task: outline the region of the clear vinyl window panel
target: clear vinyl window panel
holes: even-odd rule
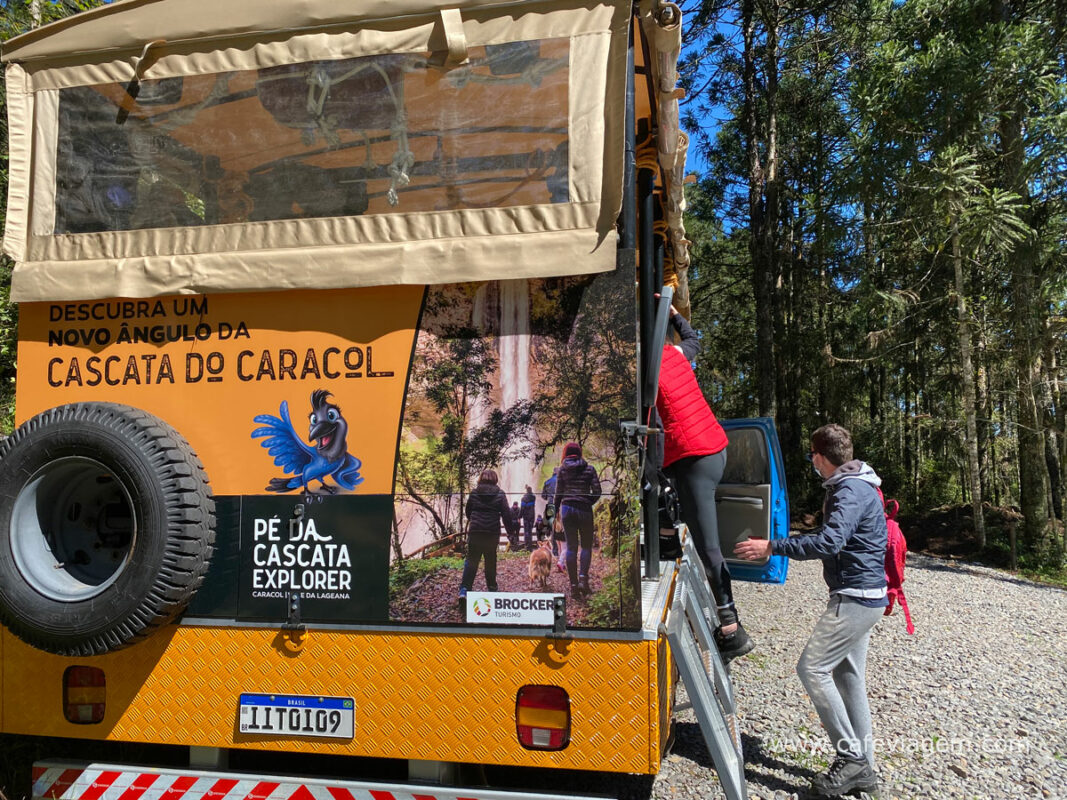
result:
[[[770,460],[765,437],[759,428],[735,428],[728,431],[729,446],[727,452],[727,462],[721,483],[725,484],[756,486],[770,483]]]
[[[569,39],[549,39],[470,48],[469,63],[448,70],[429,54],[386,55],[301,63],[251,70],[69,88],[60,91],[54,233],[61,234],[167,228],[303,218],[422,212],[564,203],[569,200]]]

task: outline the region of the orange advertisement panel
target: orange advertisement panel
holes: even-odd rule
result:
[[[348,422],[347,452],[359,460],[360,493],[391,494],[399,422],[413,339],[423,295],[423,287],[383,287],[370,289],[167,297],[149,299],[23,304],[20,308],[20,340],[18,356],[17,424],[52,406],[87,401],[123,403],[148,411],[169,423],[187,439],[204,463],[215,495],[263,494],[272,479],[284,477],[267,451],[250,438],[257,414],[278,416],[283,402],[298,433],[307,436],[312,391],[328,391]]]
[[[569,628],[636,629],[639,605],[635,506],[637,465],[620,442],[619,420],[633,413],[636,356],[632,277],[621,271],[593,276],[438,285],[23,304],[21,311],[17,408],[19,425],[42,412],[79,403],[117,403],[155,416],[183,436],[203,463],[214,506],[214,536],[203,581],[191,596],[185,615],[276,624],[293,620],[295,596],[303,621],[352,624],[536,624],[519,610],[551,611],[553,597],[565,596]],[[41,589],[62,595],[69,572],[79,594],[101,594],[126,563],[137,532],[137,511],[92,485],[113,485],[117,475],[83,452],[79,468],[58,466],[46,485],[30,476],[18,483],[51,497],[35,511],[41,531],[19,534],[23,556]],[[467,590],[481,593],[473,619],[464,602]],[[505,613],[485,615],[486,603],[499,604]],[[75,488],[62,487],[67,474],[78,478]]]

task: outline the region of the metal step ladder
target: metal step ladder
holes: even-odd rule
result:
[[[666,624],[668,640],[710,754],[728,800],[745,800],[748,796],[736,709],[729,674],[714,642],[713,632],[719,624],[714,600],[692,538],[687,532],[683,539],[683,555],[675,587],[675,596]]]

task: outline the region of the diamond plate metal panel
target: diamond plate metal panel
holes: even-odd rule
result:
[[[299,647],[275,630],[171,626],[137,645],[108,655],[75,661],[34,650],[0,628],[3,732],[216,747],[239,747],[394,758],[540,766],[641,773],[659,770],[661,682],[667,679],[657,641],[570,640],[395,632],[309,631]],[[355,737],[350,742],[246,735],[237,732],[237,699],[242,692],[347,696],[355,697]],[[531,682],[563,686],[572,698],[572,744],[559,753],[528,752],[519,745],[515,733],[515,695],[520,687]],[[75,662],[104,668],[107,682],[105,721],[99,725],[74,725],[63,720],[61,702],[63,670]],[[15,701],[33,696],[33,704]]]

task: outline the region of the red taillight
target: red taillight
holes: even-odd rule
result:
[[[542,685],[526,685],[518,691],[516,703],[516,722],[518,739],[524,748],[538,750],[561,750],[569,744],[570,736],[570,703],[568,693],[562,687]]]
[[[104,718],[106,685],[104,672],[100,668],[81,666],[72,666],[65,670],[63,676],[63,698],[64,716],[70,722],[78,724],[92,724],[101,722]]]

